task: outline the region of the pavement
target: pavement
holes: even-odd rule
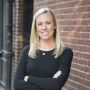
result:
[[[6,90],[4,88],[0,86],[0,90]]]

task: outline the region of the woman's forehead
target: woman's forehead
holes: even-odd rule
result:
[[[36,21],[45,20],[53,20],[53,18],[51,14],[52,13],[43,13],[37,17],[36,20]]]

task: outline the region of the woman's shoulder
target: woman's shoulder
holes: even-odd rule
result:
[[[28,46],[24,46],[23,50],[24,52],[28,52],[30,48],[30,45],[26,45]]]
[[[68,47],[65,47],[64,50],[67,50],[72,52],[72,48]]]
[[[73,56],[73,52],[72,48],[68,47],[65,47],[62,53],[72,54]]]
[[[30,45],[26,45],[25,47],[24,45],[24,49],[29,49],[30,47]]]

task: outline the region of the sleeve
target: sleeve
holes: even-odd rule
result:
[[[25,81],[24,82],[24,77],[26,74],[26,61],[29,48],[29,45],[28,47],[26,46],[22,51],[21,55],[20,56],[18,65],[15,73],[14,80],[14,86],[15,90],[40,90],[38,87],[32,84]]]
[[[33,83],[41,88],[43,88],[45,90],[60,90],[58,89],[62,88],[62,85],[63,87],[68,78],[70,71],[71,64],[73,56],[73,53],[71,49],[69,48],[67,49],[65,49],[59,58],[60,63],[59,61],[58,66],[59,64],[58,69],[58,70],[62,71],[61,72],[60,76],[57,78],[44,78],[33,76],[30,75],[27,82],[28,82],[31,83],[29,82]]]

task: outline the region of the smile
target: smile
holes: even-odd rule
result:
[[[42,32],[43,35],[48,35],[48,32]]]

